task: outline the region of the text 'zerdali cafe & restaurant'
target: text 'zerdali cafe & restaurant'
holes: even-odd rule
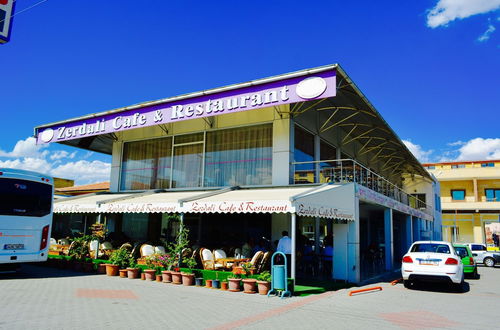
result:
[[[105,223],[108,232],[132,242],[167,242],[175,237],[181,221],[188,229],[192,245],[209,249],[225,248],[228,255],[238,248],[274,250],[284,231],[288,231],[291,241],[291,278],[330,279],[358,283],[397,268],[402,256],[415,239],[441,239],[441,219],[438,200],[439,185],[421,165],[339,65],[329,65],[248,82],[152,101],[35,127],[37,143],[59,143],[112,156],[110,192],[84,195],[56,200],[54,207],[53,237],[88,231],[88,227],[95,222]]]

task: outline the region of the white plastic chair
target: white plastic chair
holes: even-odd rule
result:
[[[62,238],[64,239],[60,239],[56,242],[60,245],[70,245],[70,243],[68,239]]]
[[[141,257],[144,257],[149,256],[155,253],[155,250],[153,246],[148,244],[143,244],[140,249],[140,250]]]
[[[50,245],[57,245],[57,240],[53,238],[50,238]]]
[[[164,246],[155,246],[154,249],[154,253],[161,254],[166,254],[166,250]]]

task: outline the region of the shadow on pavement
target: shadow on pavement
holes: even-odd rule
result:
[[[0,273],[0,280],[17,280],[22,279],[45,278],[52,278],[71,277],[88,276],[99,275],[96,273],[91,273],[77,272],[72,270],[66,269],[61,269],[43,266],[41,265],[25,264],[21,264],[16,272]]]

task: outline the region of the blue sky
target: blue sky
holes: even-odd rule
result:
[[[0,111],[1,119],[0,166],[13,166],[48,172],[53,175],[75,179],[79,184],[108,179],[110,157],[55,144],[40,148],[29,139],[35,126],[127,105],[333,63],[339,62],[381,114],[421,161],[500,158],[500,30],[500,0],[350,1],[99,1],[74,1],[48,0],[14,18],[11,42],[0,46],[0,60],[2,64]],[[40,0],[17,0],[17,12],[36,3]]]

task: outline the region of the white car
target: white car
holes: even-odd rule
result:
[[[402,266],[401,270],[404,284],[408,289],[415,281],[438,282],[442,282],[454,284],[457,288],[461,288],[464,280],[463,265],[461,259],[457,254],[451,243],[443,241],[418,241],[413,243],[409,250],[404,256],[402,260]]]
[[[493,251],[488,251],[486,245],[481,243],[466,243],[463,245],[467,245],[471,251],[475,262],[479,264],[483,262],[485,266],[489,267],[493,267],[500,262],[500,253]]]

